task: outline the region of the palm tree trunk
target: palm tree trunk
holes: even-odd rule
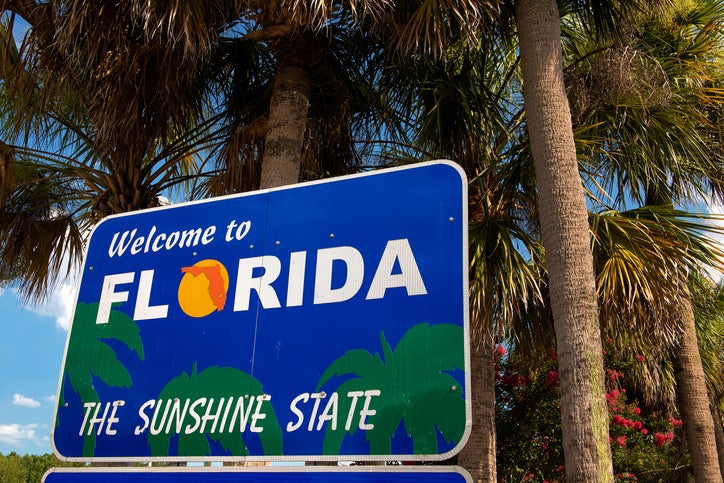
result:
[[[493,358],[494,348],[493,339],[490,333],[491,325],[487,324],[483,327],[471,328],[471,384],[472,426],[468,441],[458,456],[458,464],[467,470],[475,483],[495,483],[497,479],[496,470],[495,393],[494,385],[495,377]]]
[[[681,414],[686,438],[696,482],[701,483],[722,483],[722,478],[717,451],[717,446],[712,415],[709,404],[703,368],[699,352],[693,309],[687,292],[679,303],[684,332],[673,361],[679,410]]]
[[[268,128],[261,171],[260,189],[265,189],[295,184],[299,181],[302,150],[308,115],[309,91],[309,73],[302,55],[292,47],[293,43],[289,40],[281,40],[277,46],[277,72],[275,77],[269,110]],[[228,463],[229,466],[269,466],[268,462],[245,461]]]
[[[261,174],[260,189],[296,184],[299,180],[300,172],[300,163],[308,115],[309,91],[309,74],[305,59],[300,50],[293,45],[298,41],[303,45],[303,39],[293,38],[280,40],[276,50],[278,60],[272,95],[270,103],[268,129],[265,145]]]
[[[606,405],[601,341],[595,294],[595,283],[585,200],[578,169],[569,108],[563,78],[560,21],[556,0],[518,0],[514,6],[519,39],[527,125],[536,172],[542,240],[546,253],[546,266],[549,273],[551,302],[555,328],[560,371],[562,427],[567,482],[613,482],[613,473],[608,431],[608,415]]]
[[[715,436],[717,445],[718,458],[719,462],[720,473],[722,473],[722,477],[724,477],[724,415],[719,407],[714,406],[712,409],[712,414],[714,425]]]

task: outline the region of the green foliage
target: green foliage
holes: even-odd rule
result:
[[[21,457],[13,452],[6,456],[0,456],[0,481],[8,483],[19,483],[28,481],[28,472],[27,468],[23,466]]]
[[[42,477],[48,469],[60,467],[79,467],[86,465],[82,463],[67,463],[59,461],[53,454],[35,455],[28,454],[21,456],[13,452],[7,455],[0,454],[0,482],[5,483],[40,483]]]
[[[498,477],[504,481],[563,482],[564,472],[557,362],[554,354],[547,360],[528,368],[513,357],[501,357],[502,349],[496,356],[496,420]],[[629,400],[626,388],[620,387],[624,382],[623,368],[643,363],[643,357],[632,361],[612,361],[607,357],[607,383],[610,389],[606,395],[610,420],[610,438],[615,477],[617,482],[635,481],[640,482],[677,481],[688,468],[689,463],[680,420],[665,415],[660,411],[642,409],[635,401]]]
[[[676,478],[677,470],[686,468],[689,464],[680,420],[672,418],[665,419],[655,414],[645,417],[641,409],[634,403],[628,401],[625,389],[619,390],[614,389],[607,393],[607,400],[611,417],[610,432],[612,453],[616,475],[624,482],[627,476],[631,481],[647,482],[670,481]]]
[[[517,362],[506,357],[500,358],[501,349],[496,356],[496,420],[498,477],[507,481],[519,481],[531,474],[535,475],[535,481],[542,481],[547,477],[550,481],[561,480],[563,476],[563,457],[562,440],[557,365],[553,359],[529,371]]]
[[[317,387],[317,391],[335,376],[348,375],[356,376],[341,383],[336,390],[340,395],[353,391],[380,390],[375,405],[374,428],[366,432],[366,437],[370,444],[370,454],[391,454],[391,439],[400,423],[404,422],[406,432],[413,438],[413,450],[415,454],[437,454],[437,430],[448,441],[460,442],[465,428],[465,401],[461,385],[449,372],[464,368],[463,353],[455,349],[463,345],[463,328],[447,324],[431,325],[424,323],[412,327],[402,338],[393,351],[382,332],[379,337],[383,348],[383,358],[377,353],[373,355],[364,350],[350,350],[332,363],[321,377]],[[360,416],[357,411],[348,431],[343,428],[327,429],[323,445],[323,454],[338,454],[346,433],[353,434],[359,425]],[[340,414],[349,414],[351,398],[340,398]]]

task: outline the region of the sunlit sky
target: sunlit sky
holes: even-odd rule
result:
[[[51,452],[49,436],[56,390],[66,341],[71,308],[74,302],[73,288],[64,284],[44,304],[26,305],[18,297],[15,291],[9,288],[0,289],[0,363],[4,373],[0,381],[0,453],[7,454],[14,451],[20,454],[42,454]]]

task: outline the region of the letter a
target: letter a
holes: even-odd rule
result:
[[[388,241],[379,263],[366,298],[368,300],[384,298],[387,288],[405,287],[408,296],[428,294],[411,248],[407,239],[400,239]],[[395,264],[395,260],[399,262],[400,274],[392,274]]]

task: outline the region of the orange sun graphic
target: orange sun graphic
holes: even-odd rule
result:
[[[215,311],[222,311],[225,305],[229,283],[229,277],[226,268],[218,260],[207,259],[198,262],[191,266],[180,268],[184,274],[179,284],[178,293],[179,306],[185,314],[197,318],[204,317]]]

